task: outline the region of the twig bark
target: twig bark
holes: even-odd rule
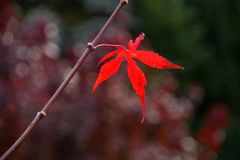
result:
[[[4,160],[10,156],[16,149],[26,138],[39,122],[42,118],[47,116],[47,111],[51,105],[56,99],[68,84],[71,80],[84,61],[91,52],[94,51],[94,47],[97,43],[110,24],[111,24],[113,20],[122,8],[124,5],[128,3],[128,0],[120,0],[120,1],[118,5],[108,20],[97,35],[92,42],[88,43],[88,46],[81,57],[80,57],[71,71],[66,78],[59,87],[53,95],[45,105],[42,109],[43,110],[39,111],[35,117],[26,129],[22,134],[8,150],[4,153],[0,159],[0,160]]]

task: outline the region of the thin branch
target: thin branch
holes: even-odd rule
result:
[[[26,138],[32,130],[39,122],[42,118],[47,116],[46,111],[47,113],[47,111],[51,105],[56,99],[68,84],[71,80],[72,78],[80,67],[89,54],[90,52],[94,51],[94,47],[103,34],[116,16],[125,4],[129,3],[128,2],[127,0],[120,0],[119,4],[118,5],[108,20],[97,35],[94,40],[90,43],[88,43],[88,46],[81,57],[80,57],[71,71],[66,78],[59,87],[40,112],[38,112],[34,119],[32,121],[27,128],[22,134],[8,150],[4,153],[0,159],[0,160],[4,160],[10,156],[16,149]]]

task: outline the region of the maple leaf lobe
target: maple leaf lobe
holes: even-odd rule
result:
[[[128,56],[126,56],[126,57],[128,64],[128,76],[133,87],[133,88],[139,97],[140,101],[141,101],[143,113],[142,120],[142,124],[146,116],[145,98],[145,86],[147,83],[147,82],[146,78],[144,74],[133,59]]]
[[[128,44],[128,49],[131,50],[136,50],[140,44],[142,40],[144,40],[145,35],[143,32],[135,39],[134,43],[133,40],[130,40]]]
[[[132,57],[151,67],[157,68],[160,69],[184,69],[184,68],[171,62],[165,58],[154,52],[147,51],[141,50],[137,50],[132,52]]]
[[[101,67],[100,71],[99,76],[98,76],[93,88],[93,93],[99,85],[104,81],[108,79],[115,74],[116,74],[120,67],[121,63],[123,59],[123,57],[121,56],[119,56],[107,62]]]

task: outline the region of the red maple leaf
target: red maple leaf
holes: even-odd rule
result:
[[[110,58],[114,56],[116,56],[117,57],[111,60],[110,60],[102,65],[100,71],[99,75],[97,78],[93,88],[93,91],[104,81],[108,79],[112,76],[116,74],[119,69],[123,59],[126,59],[128,66],[128,76],[133,87],[136,93],[139,97],[142,105],[143,115],[142,122],[143,122],[146,116],[146,110],[144,96],[145,98],[145,86],[147,83],[147,81],[144,74],[138,66],[134,59],[136,59],[149,66],[160,69],[172,69],[170,68],[179,69],[184,69],[184,68],[169,61],[165,58],[161,56],[157,53],[143,50],[137,50],[137,49],[141,42],[144,38],[144,33],[141,33],[136,39],[135,41],[131,40],[129,41],[128,45],[128,49],[125,49],[123,46],[119,45],[111,45],[116,47],[118,49],[105,55],[99,62],[99,64]]]

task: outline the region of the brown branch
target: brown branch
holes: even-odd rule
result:
[[[108,20],[97,35],[94,40],[90,43],[88,43],[88,46],[81,57],[80,57],[71,71],[66,78],[59,87],[40,112],[38,112],[34,119],[32,121],[27,128],[22,134],[8,150],[4,153],[0,159],[0,160],[4,160],[10,156],[16,149],[26,138],[32,130],[38,123],[42,118],[47,116],[46,111],[47,113],[47,111],[51,105],[56,99],[68,84],[77,71],[80,67],[89,54],[90,52],[94,51],[94,47],[103,34],[116,16],[124,5],[128,3],[128,0],[120,0],[119,4],[114,11]]]

